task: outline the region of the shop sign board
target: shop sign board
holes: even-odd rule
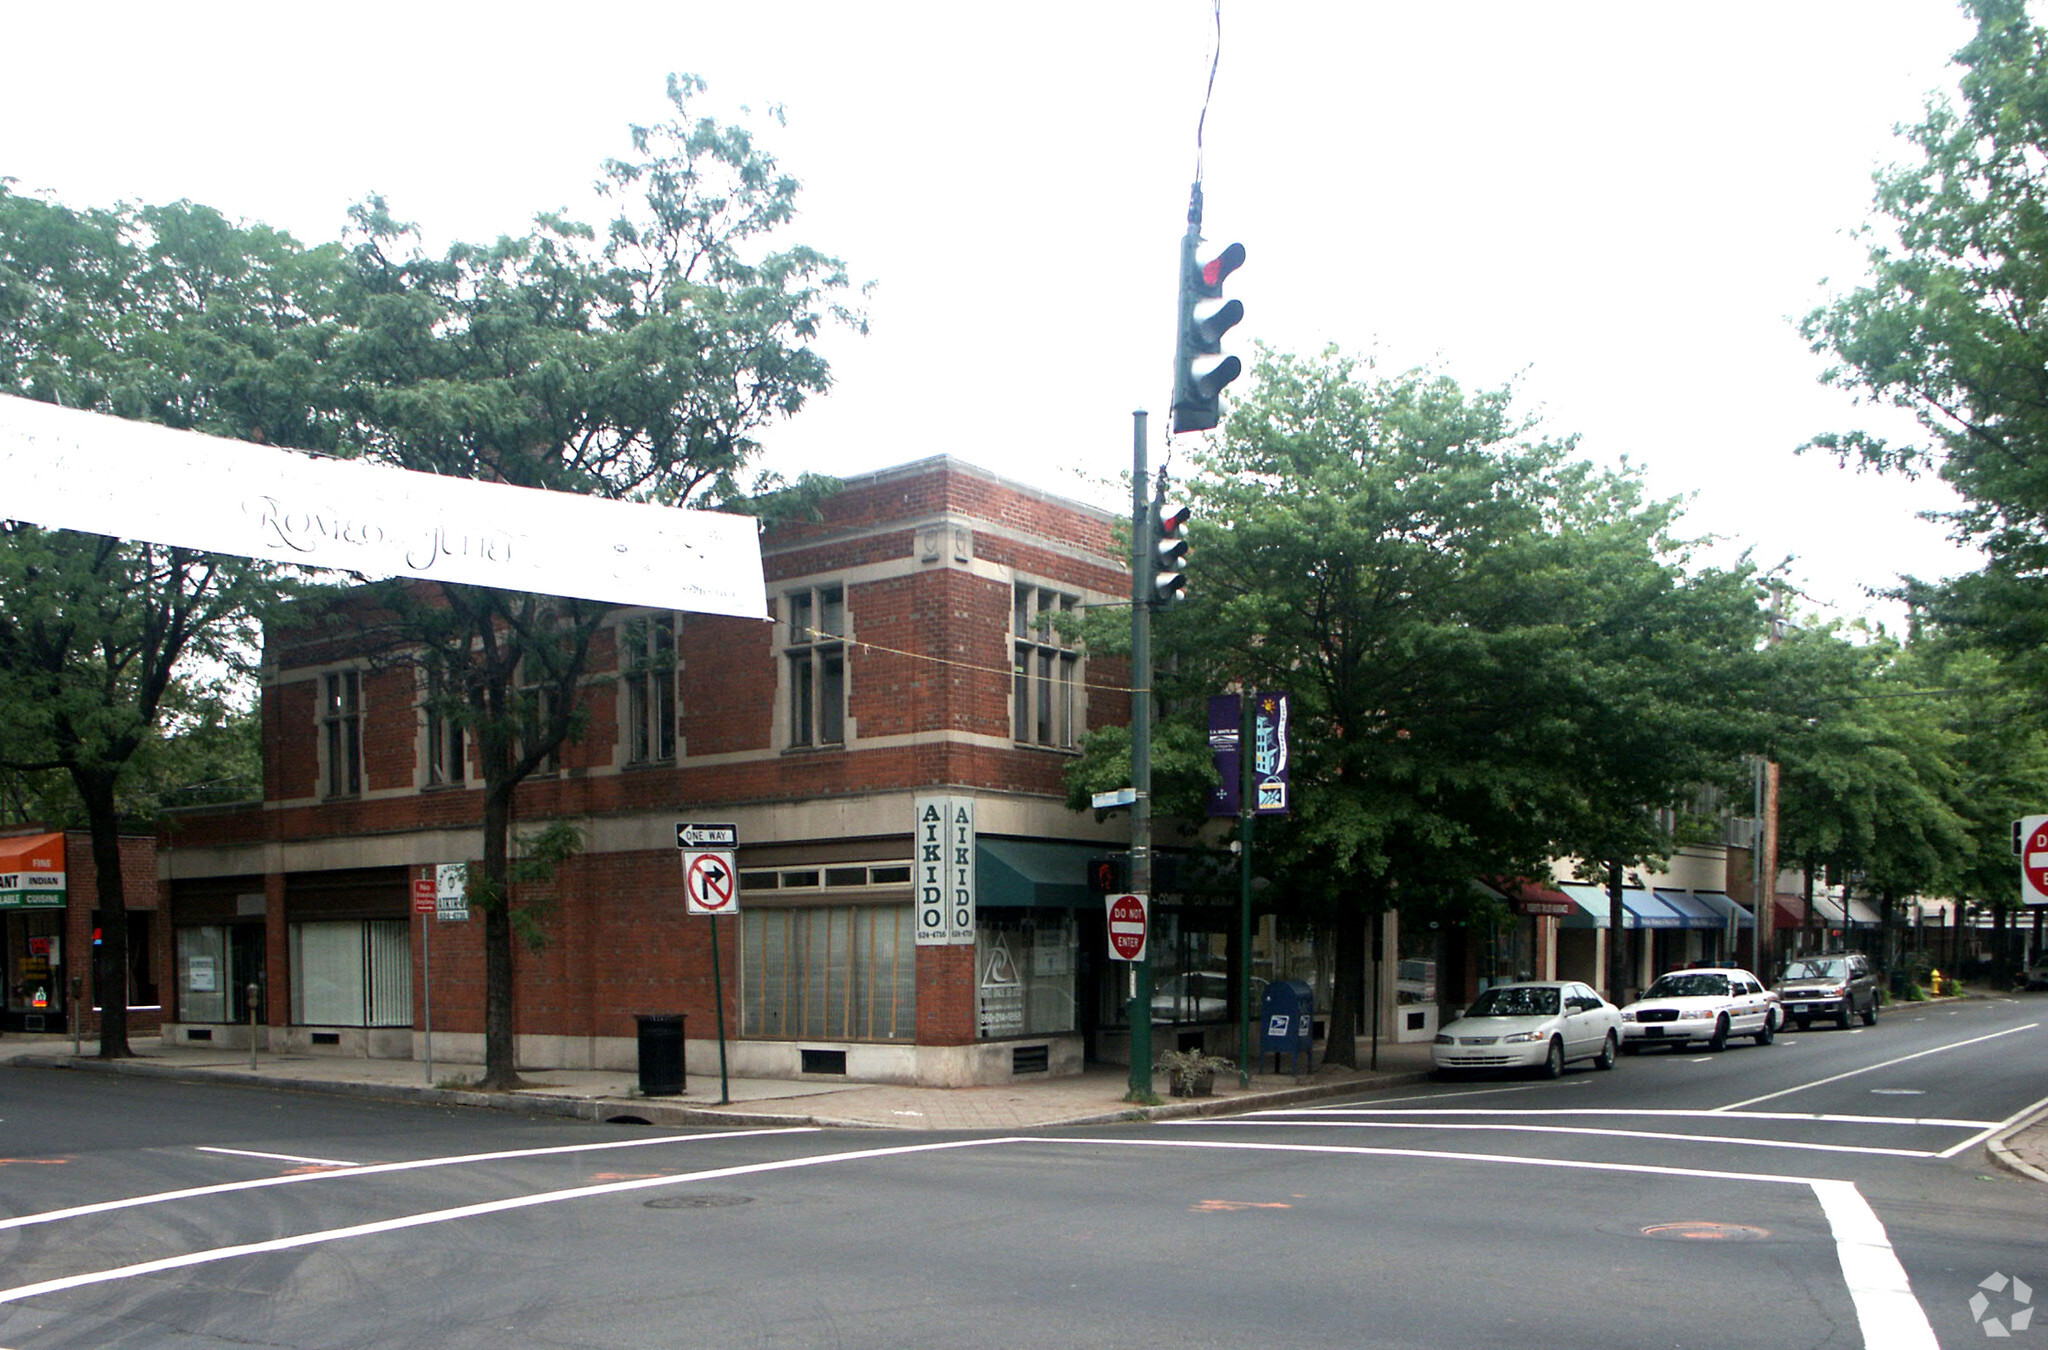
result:
[[[976,939],[976,842],[974,800],[970,797],[918,797],[914,803],[916,945],[972,945]]]
[[[440,921],[467,921],[470,916],[467,901],[468,863],[445,863],[436,865],[435,876],[435,913]]]

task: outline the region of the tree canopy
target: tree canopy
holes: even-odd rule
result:
[[[1599,470],[1513,412],[1511,390],[1472,392],[1429,370],[1382,377],[1362,361],[1332,350],[1313,358],[1266,354],[1222,435],[1197,450],[1177,490],[1192,504],[1191,599],[1158,618],[1159,693],[1184,723],[1200,718],[1204,696],[1235,684],[1293,694],[1293,816],[1265,832],[1259,861],[1293,911],[1336,928],[1340,951],[1352,949],[1366,912],[1465,892],[1473,877],[1537,875],[1557,856],[1633,863],[1670,850],[1680,800],[1729,773],[1746,738],[1755,739],[1762,614],[1745,572],[1692,567],[1672,532],[1673,506],[1648,500],[1633,472]],[[1095,787],[1120,738],[1091,743],[1073,781]]]

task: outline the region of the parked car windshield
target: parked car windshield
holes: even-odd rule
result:
[[[1553,1015],[1558,1012],[1560,991],[1555,988],[1495,987],[1482,992],[1466,1012],[1466,1017],[1485,1016],[1534,1016]]]
[[[1660,977],[1645,991],[1644,998],[1678,997],[1728,996],[1730,983],[1725,975],[1705,973],[1675,973]]]
[[[1787,979],[1815,978],[1839,978],[1843,976],[1845,969],[1844,963],[1838,959],[1826,960],[1811,959],[1792,962],[1785,973]]]

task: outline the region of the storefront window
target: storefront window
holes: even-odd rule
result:
[[[916,993],[913,913],[907,904],[748,908],[741,913],[741,1034],[749,1036],[869,1040],[913,1039],[915,1032]]]
[[[1076,983],[1078,936],[1072,911],[984,910],[978,920],[976,950],[978,1035],[985,1039],[1073,1032],[1077,1024]]]
[[[5,1004],[9,1025],[19,1029],[38,1030],[57,1028],[68,1004],[65,985],[67,952],[62,934],[64,911],[57,909],[5,912],[3,942],[0,947],[6,953]]]
[[[301,922],[290,925],[292,1021],[295,1025],[368,1027],[407,1026],[412,1024],[410,943],[407,920]]]
[[[248,986],[257,985],[259,1004],[264,977],[263,952],[264,927],[260,922],[180,927],[177,932],[178,1019],[188,1023],[243,1022],[249,1015]]]

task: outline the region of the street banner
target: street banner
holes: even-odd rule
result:
[[[766,600],[756,521],[748,517],[527,488],[300,453],[0,395],[0,481],[7,485],[0,512],[8,519],[165,545],[383,577],[401,575],[619,604],[765,619]]]
[[[1253,695],[1254,815],[1280,815],[1289,813],[1289,698],[1285,692],[1264,692]],[[1240,815],[1242,771],[1239,742],[1242,736],[1242,711],[1238,694],[1212,696],[1209,702],[1209,740],[1220,780],[1209,797],[1208,814],[1213,817],[1234,817]]]

